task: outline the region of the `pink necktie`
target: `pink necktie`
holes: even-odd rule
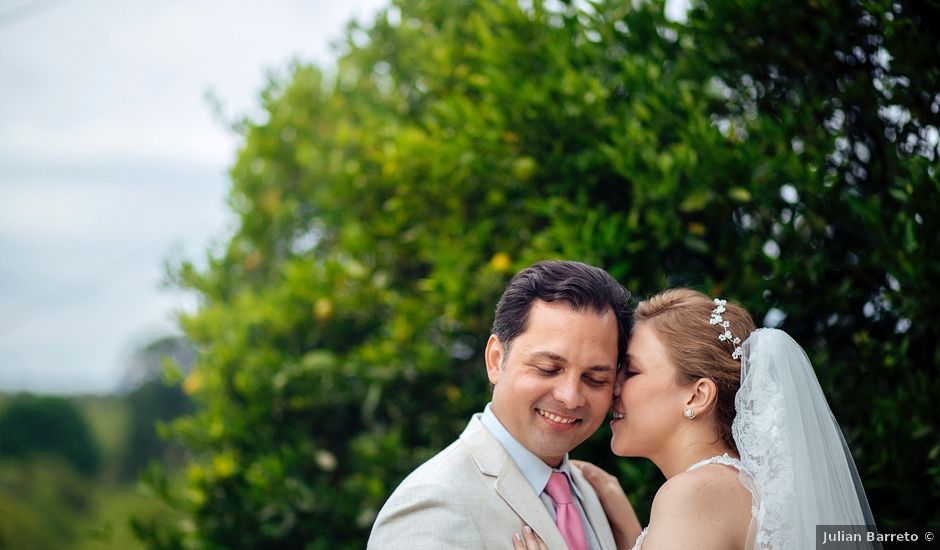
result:
[[[566,473],[554,471],[551,475],[545,490],[555,503],[556,519],[556,524],[568,546],[569,550],[587,550],[584,528],[577,507],[573,504]]]

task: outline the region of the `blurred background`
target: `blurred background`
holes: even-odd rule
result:
[[[605,267],[640,299],[666,286],[684,285],[742,302],[762,325],[783,327],[805,346],[852,449],[877,520],[885,526],[934,525],[940,520],[937,345],[938,215],[940,116],[940,5],[936,2],[827,2],[447,0],[162,4],[39,0],[0,3],[0,484],[0,548],[362,548],[379,507],[406,473],[449,443],[489,399],[482,354],[497,299],[512,273],[542,258],[568,258]],[[605,427],[573,454],[617,472],[645,522],[660,476],[646,460],[613,459]]]

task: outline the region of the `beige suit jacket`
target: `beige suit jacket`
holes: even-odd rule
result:
[[[477,549],[512,549],[512,535],[528,525],[540,535],[550,550],[565,550],[567,546],[546,508],[508,453],[483,425],[476,414],[471,420],[459,439],[411,473],[392,494],[377,516],[368,543],[368,550],[402,549],[407,550],[436,550],[454,548]],[[603,550],[615,550],[615,542],[605,514],[593,489],[577,468],[572,468],[572,480],[580,492],[585,513],[597,536]]]

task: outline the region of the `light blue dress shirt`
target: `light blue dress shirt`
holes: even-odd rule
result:
[[[585,514],[581,501],[582,497],[579,490],[571,481],[571,466],[566,453],[558,468],[551,468],[535,455],[516,440],[500,422],[491,410],[491,403],[487,403],[480,419],[484,426],[501,444],[513,460],[547,509],[554,522],[556,518],[555,505],[553,500],[544,490],[553,471],[560,471],[566,474],[574,502],[581,518],[589,548],[593,550],[600,550],[600,545],[596,535]]]

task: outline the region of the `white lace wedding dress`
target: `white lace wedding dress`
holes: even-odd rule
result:
[[[742,345],[741,386],[735,397],[736,416],[732,426],[732,434],[740,455],[740,461],[725,455],[711,458],[693,465],[689,471],[713,463],[728,465],[739,470],[739,480],[752,494],[751,520],[745,550],[787,550],[801,548],[816,548],[816,525],[854,525],[876,527],[857,470],[838,423],[832,414],[806,353],[790,336],[781,330],[764,328],[754,331]],[[844,542],[842,548],[872,549],[881,545],[861,541],[857,543]],[[634,545],[634,550],[640,549],[646,534],[645,528]]]

